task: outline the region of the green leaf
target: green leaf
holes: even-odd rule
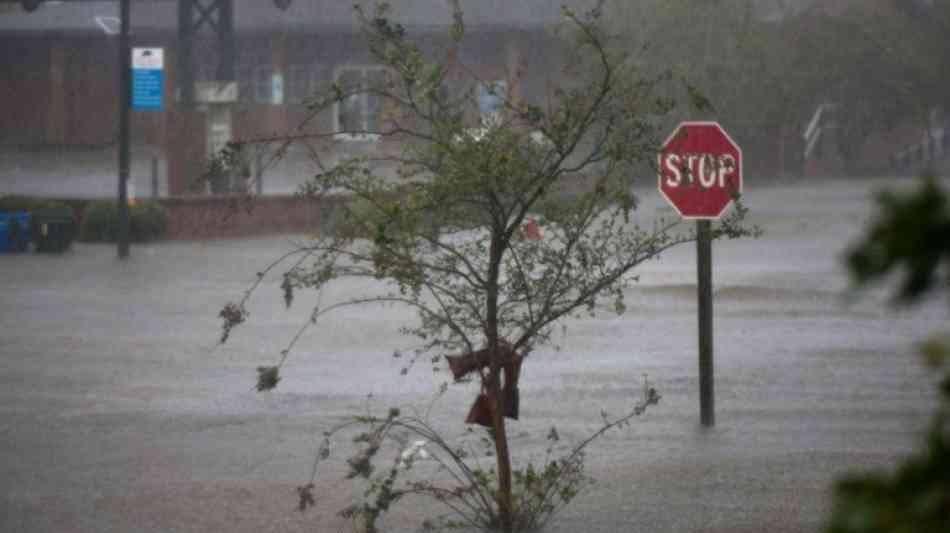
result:
[[[262,366],[257,368],[258,378],[256,387],[258,392],[261,392],[271,390],[275,388],[280,380],[279,374],[279,370],[277,366]]]

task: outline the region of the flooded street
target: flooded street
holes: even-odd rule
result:
[[[317,300],[324,305],[369,289],[350,282],[334,284],[320,295],[299,295],[292,309],[285,310],[278,280],[269,278],[249,303],[250,321],[220,347],[218,311],[227,302],[239,299],[258,273],[301,238],[278,236],[259,239],[134,245],[131,260],[119,263],[113,246],[78,244],[65,256],[8,255],[0,259],[0,531],[351,531],[349,521],[335,516],[352,490],[343,477],[343,449],[318,472],[316,509],[297,513],[295,487],[307,483],[318,436],[344,416],[395,405],[424,408],[449,372],[432,373],[426,360],[403,377],[392,351],[413,346],[397,329],[414,317],[395,307],[349,308],[322,318],[302,337],[275,392],[254,393],[255,367],[274,364]],[[840,253],[859,234],[871,211],[870,193],[896,180],[855,180],[760,187],[749,181],[744,199],[763,237],[714,244],[716,427],[705,431],[699,425],[696,342],[695,249],[684,245],[639,269],[640,281],[627,293],[627,313],[619,317],[605,308],[593,318],[568,320],[566,333],[529,356],[521,376],[521,420],[509,426],[516,463],[542,458],[548,429],[554,424],[565,442],[578,441],[597,428],[601,410],[618,415],[638,401],[645,375],[663,398],[628,429],[614,431],[588,449],[587,468],[597,482],[551,523],[547,532],[614,531],[817,532],[829,507],[830,482],[842,472],[889,465],[916,446],[934,402],[934,384],[917,359],[915,344],[947,325],[947,301],[934,299],[914,309],[892,310],[884,288],[846,298],[847,280]],[[464,432],[463,419],[478,385],[453,385],[432,411],[433,424],[451,436]],[[384,519],[385,531],[412,531],[438,510],[432,503],[407,500]],[[643,191],[642,221],[671,213],[654,190]]]

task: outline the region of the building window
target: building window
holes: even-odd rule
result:
[[[283,97],[283,89],[280,83],[283,79],[277,80],[274,75],[278,74],[271,65],[263,65],[254,68],[254,101],[260,104],[268,104],[283,103],[278,101],[278,96],[282,101]],[[279,89],[282,93],[278,95],[275,89]]]
[[[507,98],[507,82],[503,80],[498,80],[490,82],[480,82],[478,85],[478,102],[481,121],[483,126],[487,126],[491,124],[499,124],[501,120],[501,113],[504,107],[504,103]]]
[[[365,90],[374,87],[382,87],[385,80],[385,70],[381,67],[345,67],[337,70],[336,75],[336,81],[344,92],[350,92],[357,91],[336,104],[334,115],[337,138],[343,140],[378,140],[381,122],[382,108],[381,98],[374,94],[368,94]]]

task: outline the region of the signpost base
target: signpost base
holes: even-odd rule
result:
[[[129,115],[131,102],[131,57],[129,29],[130,25],[130,0],[121,0],[120,7],[120,30],[118,51],[119,55],[119,133],[118,168],[118,194],[117,205],[118,217],[117,254],[119,259],[127,259],[130,254],[130,219],[127,190],[130,167],[130,119]]]
[[[701,423],[704,427],[712,427],[715,423],[714,400],[713,336],[712,266],[711,224],[709,220],[697,220],[697,227],[698,324],[700,405]]]

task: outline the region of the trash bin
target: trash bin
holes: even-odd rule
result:
[[[0,219],[0,253],[8,253],[12,252],[9,235],[10,230],[11,222],[5,219]]]
[[[77,232],[76,222],[74,217],[72,208],[68,207],[38,209],[32,212],[31,222],[31,233],[36,246],[36,252],[45,253],[61,253],[68,250]]]
[[[0,253],[10,253],[25,252],[28,248],[30,237],[30,214],[26,212],[15,212],[13,213],[0,213]]]

